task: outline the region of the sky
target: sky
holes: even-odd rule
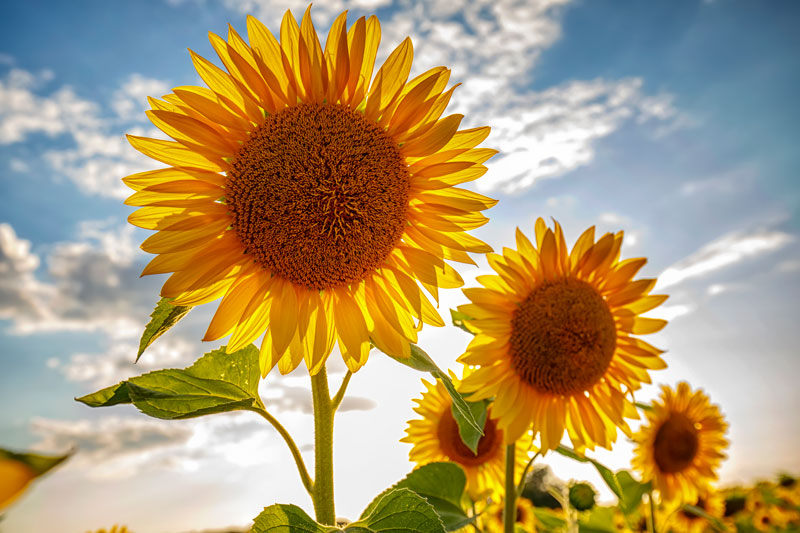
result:
[[[558,219],[571,243],[590,224],[601,232],[625,230],[623,257],[649,257],[641,276],[660,278],[656,289],[671,298],[651,315],[670,319],[668,327],[646,339],[664,350],[669,369],[652,373],[654,383],[673,385],[684,379],[707,392],[729,421],[730,454],[720,471],[723,486],[771,477],[780,471],[800,473],[800,399],[799,314],[800,284],[800,107],[795,98],[800,79],[800,4],[793,2],[704,1],[504,0],[334,0],[315,3],[311,13],[321,36],[341,9],[350,9],[350,18],[377,13],[383,30],[379,60],[410,34],[416,51],[412,76],[438,64],[452,67],[451,83],[461,83],[447,111],[465,114],[463,125],[493,127],[485,146],[501,150],[473,189],[500,200],[476,235],[495,247],[512,246],[516,226],[531,235],[536,216]],[[186,49],[214,58],[206,32],[225,34],[228,22],[244,34],[246,14],[256,15],[275,32],[287,7],[300,17],[307,4],[292,0],[180,0],[35,2],[6,3],[0,25],[0,356],[0,447],[76,454],[66,465],[42,480],[8,512],[3,532],[85,531],[124,522],[136,533],[172,533],[247,524],[266,504],[291,502],[312,510],[280,437],[252,413],[228,414],[178,422],[149,419],[130,406],[93,410],[72,399],[154,368],[183,367],[218,345],[199,343],[215,305],[198,308],[133,364],[139,337],[164,277],[138,278],[149,257],[137,247],[149,233],[126,224],[124,175],[155,167],[126,144],[124,133],[153,134],[144,114],[147,95],[159,96],[180,85],[200,84]],[[372,498],[409,472],[408,445],[399,443],[424,377],[374,351],[367,365],[355,375],[335,425],[336,514],[354,519]],[[309,463],[314,462],[309,377],[300,370],[286,377],[272,374],[260,385],[268,407],[296,437]],[[465,332],[451,327],[423,329],[419,343],[443,367],[452,367],[469,340]],[[600,488],[603,482],[589,467],[548,455],[544,460],[561,479],[587,479]],[[633,446],[623,437],[613,449],[594,455],[613,468],[628,468]],[[443,291],[439,312],[466,302],[458,290]],[[490,268],[478,257],[478,267],[458,267],[468,285]],[[330,360],[331,387],[337,386],[346,369],[335,353]],[[657,386],[646,386],[637,397],[645,401],[658,395]]]

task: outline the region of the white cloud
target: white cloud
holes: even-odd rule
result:
[[[163,421],[146,418],[140,415],[133,417],[106,416],[99,418],[76,420],[60,420],[37,418],[31,421],[31,432],[40,438],[32,448],[49,452],[75,450],[75,455],[65,466],[83,473],[91,478],[120,479],[139,475],[143,472],[170,469],[180,471],[194,471],[201,467],[211,467],[225,461],[239,465],[267,464],[274,461],[279,445],[276,435],[251,414],[236,413],[186,421]]]
[[[705,275],[709,273],[735,264],[749,258],[781,248],[793,240],[793,236],[779,231],[760,230],[752,232],[733,232],[707,244],[691,255],[666,269],[658,278],[657,290],[678,284],[688,279]]]
[[[127,342],[113,342],[107,352],[97,354],[79,353],[71,355],[68,361],[56,365],[69,381],[82,382],[94,388],[106,387],[137,375],[163,368],[181,368],[189,365],[202,354],[196,344],[172,335],[168,338],[162,338],[147,349],[138,362],[134,363],[138,349],[138,344]]]
[[[676,304],[674,305],[662,305],[651,311],[646,315],[650,318],[657,318],[672,321],[681,316],[687,315],[691,313],[695,310],[695,306],[688,304]]]
[[[145,282],[139,281],[140,266],[133,263],[137,248],[133,241],[134,228],[127,226],[120,228],[109,227],[107,222],[94,222],[81,224],[77,241],[57,243],[46,254],[46,275],[36,273],[41,261],[38,255],[31,252],[31,242],[18,238],[10,224],[0,224],[0,293],[0,318],[11,321],[10,331],[15,334],[30,334],[43,331],[105,331],[115,339],[137,337],[152,305],[151,298],[141,290]]]
[[[9,161],[9,168],[14,172],[19,173],[23,173],[28,172],[30,168],[28,164],[24,161],[20,159],[16,158],[11,158]]]
[[[124,137],[125,132],[161,137],[154,129],[146,131],[140,126],[130,126],[129,122],[143,118],[146,104],[143,97],[147,94],[161,94],[166,92],[167,84],[161,81],[134,74],[124,81],[107,106],[80,98],[71,87],[63,86],[45,95],[40,94],[42,86],[53,78],[53,73],[49,71],[34,73],[14,68],[0,79],[0,144],[10,144],[24,141],[32,135],[41,134],[51,137],[64,136],[74,143],[73,147],[46,150],[41,156],[58,174],[72,180],[84,193],[123,198],[131,192],[121,182],[121,177],[159,165],[131,148]],[[13,170],[22,171],[22,167],[18,164]],[[110,117],[112,109],[117,118]]]
[[[111,106],[120,118],[131,121],[142,121],[146,120],[146,116],[142,111],[148,108],[147,99],[148,96],[159,98],[163,95],[169,92],[170,86],[165,82],[161,80],[146,77],[139,74],[132,74],[113,95]]]

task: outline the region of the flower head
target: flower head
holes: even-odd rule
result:
[[[477,277],[484,287],[463,290],[472,304],[459,306],[459,311],[472,318],[466,325],[477,334],[458,361],[480,367],[466,378],[462,387],[473,399],[494,398],[492,416],[511,442],[531,427],[540,436],[542,450],[557,448],[565,429],[576,448],[609,447],[616,437],[618,427],[628,434],[630,430],[623,417],[636,417],[636,410],[625,394],[651,381],[647,371],[666,367],[660,356],[662,352],[634,335],[659,331],[666,321],[639,316],[664,302],[666,296],[648,294],[655,284],[655,279],[633,280],[633,276],[647,261],[642,258],[619,261],[622,233],[604,235],[595,243],[593,226],[583,233],[570,252],[559,224],[552,231],[538,218],[535,247],[521,231],[517,230],[517,250],[504,249],[503,255],[489,254],[489,263],[498,274]]]
[[[192,306],[223,298],[203,339],[212,341],[229,335],[228,352],[239,350],[262,335],[261,364],[264,375],[277,364],[283,374],[296,368],[304,360],[312,375],[320,370],[336,342],[349,369],[355,372],[366,362],[370,343],[392,355],[407,356],[422,323],[439,326],[444,323],[420,286],[437,299],[439,289],[461,286],[461,277],[445,260],[472,263],[468,253],[485,253],[491,248],[465,232],[487,222],[481,212],[497,202],[457,186],[481,176],[494,150],[475,148],[488,136],[488,127],[458,130],[463,115],[442,116],[455,87],[445,91],[451,71],[438,66],[408,81],[413,55],[411,40],[405,39],[372,76],[381,33],[377,17],[361,18],[348,28],[345,12],[335,18],[323,49],[308,9],[298,25],[289,11],[283,18],[279,40],[256,18],[247,17],[248,42],[231,27],[226,40],[211,33],[210,40],[224,69],[191,52],[193,63],[208,87],[179,86],[161,100],[151,99],[150,118],[172,141],[129,136],[132,146],[169,167],[128,176],[124,182],[136,191],[126,202],[140,208],[128,218],[132,224],[158,232],[143,242],[142,249],[156,255],[142,274],[171,273],[161,292],[176,304]]]
[[[452,401],[443,384],[438,380],[432,383],[422,380],[426,388],[421,399],[414,399],[418,406],[413,409],[423,418],[409,421],[406,431],[407,436],[400,440],[413,445],[409,453],[410,460],[420,465],[438,461],[451,461],[462,467],[467,477],[467,490],[473,500],[477,501],[496,494],[502,494],[504,477],[505,453],[506,449],[504,435],[492,418],[488,415],[483,429],[484,433],[478,444],[477,453],[473,453],[462,440],[457,423],[452,415]],[[527,461],[531,440],[530,436],[521,439],[515,449],[516,473],[520,476]],[[459,387],[459,380],[454,377],[454,381]]]
[[[725,455],[723,451],[729,445],[725,435],[727,426],[717,406],[710,403],[709,398],[700,390],[693,392],[687,382],[680,382],[675,390],[663,385],[660,400],[654,402],[652,410],[647,413],[648,423],[633,437],[636,443],[633,467],[641,472],[644,481],[651,481],[664,499],[668,501],[680,498],[684,503],[696,501],[699,494],[707,490],[709,483],[717,478],[716,471]]]

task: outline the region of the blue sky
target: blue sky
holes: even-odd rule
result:
[[[722,470],[722,483],[746,482],[784,470],[800,472],[798,407],[800,262],[799,109],[797,102],[800,6],[795,2],[623,2],[552,0],[517,2],[340,0],[315,3],[312,13],[321,35],[342,7],[352,15],[378,13],[384,30],[380,58],[409,34],[415,45],[415,73],[440,64],[453,67],[452,82],[462,82],[450,105],[471,126],[490,124],[494,131],[485,144],[502,150],[475,189],[501,200],[478,235],[498,249],[512,243],[515,226],[531,233],[535,216],[557,217],[572,241],[592,223],[602,231],[626,230],[623,256],[648,256],[646,271],[672,297],[659,312],[672,322],[651,341],[666,350],[669,369],[654,374],[654,382],[672,384],[684,379],[706,390],[728,416],[732,446]],[[162,280],[137,278],[148,257],[137,248],[145,234],[127,225],[121,176],[153,166],[126,145],[123,133],[152,131],[144,119],[145,95],[163,95],[173,86],[199,83],[185,48],[212,58],[206,31],[225,33],[228,21],[244,33],[246,13],[254,13],[274,30],[287,6],[299,17],[306,4],[289,0],[151,0],[139,2],[31,2],[8,4],[0,21],[0,196],[0,446],[62,451],[77,445],[78,455],[29,493],[7,516],[6,531],[82,531],[125,522],[136,532],[174,532],[244,523],[275,501],[310,506],[278,437],[246,414],[174,423],[151,420],[126,407],[94,412],[71,399],[144,370],[187,364],[209,347],[198,343],[211,310],[197,309],[134,367],[133,350]],[[409,471],[408,446],[398,443],[421,385],[419,376],[376,353],[351,382],[351,399],[337,422],[337,512],[352,519],[371,497]],[[262,390],[305,447],[312,443],[306,376],[297,373],[287,378],[269,376]],[[468,341],[458,329],[424,330],[420,343],[444,366],[451,366]],[[557,475],[599,481],[589,469],[548,457]],[[614,451],[597,455],[617,469],[629,464],[631,446],[622,440]],[[442,298],[441,311],[464,302],[458,290]],[[468,283],[488,268],[483,260],[478,268],[460,269]],[[341,378],[342,363],[332,369],[332,382]],[[641,398],[654,397],[656,387],[647,387]]]

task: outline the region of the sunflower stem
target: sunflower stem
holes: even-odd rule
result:
[[[333,405],[330,395],[326,369],[324,365],[316,375],[311,376],[315,429],[315,473],[314,488],[312,496],[317,522],[324,525],[335,525],[334,489],[333,482]]]
[[[505,485],[504,510],[503,515],[504,533],[513,533],[516,520],[516,502],[517,496],[514,476],[515,464],[515,442],[506,446]]]
[[[348,370],[337,392],[332,400],[332,409],[335,413],[338,409],[344,397],[347,387],[352,376],[352,372]]]
[[[278,420],[264,409],[258,408],[252,410],[257,413],[269,422],[279,433],[286,443],[293,457],[300,475],[302,483],[309,495],[313,497],[314,489],[314,483],[311,478],[308,471],[299,449],[289,433]]]
[[[648,495],[650,511],[650,515],[649,530],[652,533],[657,533],[655,505],[652,491],[650,491]]]
[[[541,453],[537,451],[529,461],[526,465],[523,471],[519,482],[517,486],[516,493],[516,497],[520,498],[525,487],[525,479],[531,467],[536,459]]]

